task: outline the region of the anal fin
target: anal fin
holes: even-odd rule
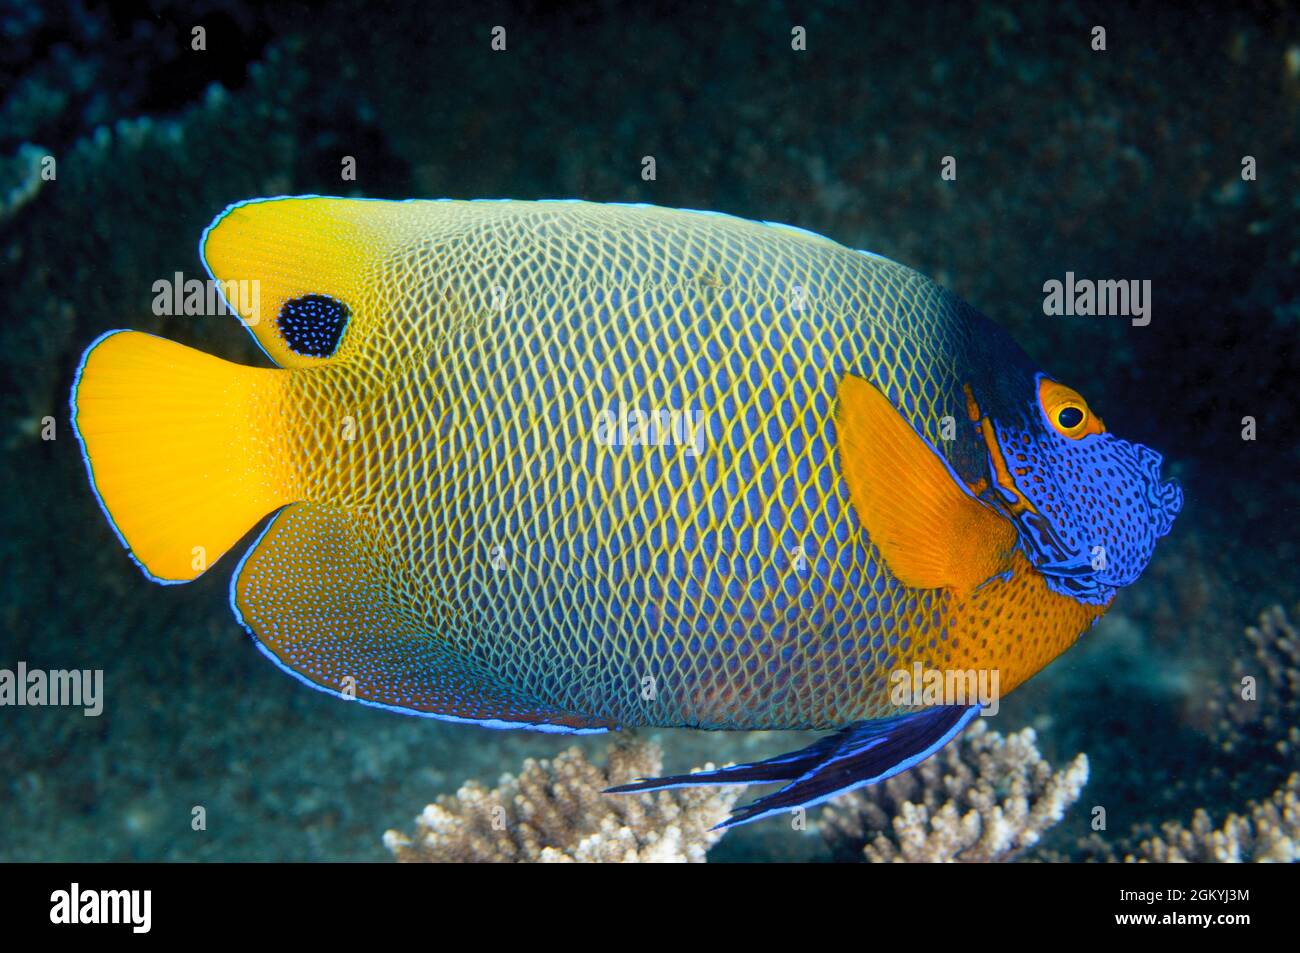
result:
[[[488,672],[479,662],[424,625],[418,613],[399,605],[383,582],[393,571],[365,522],[345,510],[299,502],[280,511],[241,562],[231,582],[231,608],[264,653],[289,674],[318,690],[403,713],[498,727],[569,733],[600,732],[616,726],[607,721],[542,705]]]

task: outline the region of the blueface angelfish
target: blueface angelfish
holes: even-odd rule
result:
[[[997,671],[1005,693],[1068,648],[1142,572],[1183,504],[1178,485],[1162,480],[1160,454],[1111,434],[1079,393],[1038,370],[1004,330],[914,270],[799,229],[700,212],[569,202],[371,201],[303,196],[232,205],[204,234],[199,251],[214,280],[260,282],[241,315],[277,369],[243,367],[142,332],[110,332],[87,349],[70,399],[91,482],[118,536],[150,578],[166,583],[192,580],[270,513],[276,514],[238,563],[230,587],[233,612],[275,664],[314,688],[402,712],[505,728],[587,733],[625,726],[835,730],[810,748],[766,761],[627,785],[622,792],[688,784],[781,783],[781,788],[737,811],[727,823],[751,821],[892,776],[940,749],[979,711],[977,705],[896,705],[890,675],[904,669]]]

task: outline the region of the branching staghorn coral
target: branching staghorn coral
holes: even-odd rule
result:
[[[1215,701],[1214,706],[1217,716],[1216,733],[1220,749],[1226,754],[1251,757],[1264,755],[1269,751],[1292,759],[1300,749],[1300,633],[1279,604],[1262,612],[1258,625],[1247,627],[1245,634],[1253,648],[1253,657],[1234,666],[1235,679],[1231,691]],[[1246,700],[1241,697],[1242,681],[1246,676],[1256,680],[1257,699]]]
[[[574,747],[550,760],[527,759],[518,777],[504,775],[498,788],[490,790],[472,782],[424,809],[411,836],[390,830],[384,834],[384,843],[400,862],[704,862],[707,851],[723,834],[709,829],[726,817],[743,789],[739,787],[687,789],[660,792],[654,795],[602,795],[606,787],[661,773],[663,753],[656,744],[628,739],[610,746],[604,771],[588,761],[581,751]]]
[[[1249,661],[1235,664],[1232,689],[1214,702],[1216,714],[1216,745],[1223,754],[1257,769],[1274,762],[1290,775],[1268,798],[1248,803],[1244,814],[1231,813],[1217,829],[1208,810],[1195,810],[1189,827],[1173,820],[1162,825],[1160,835],[1139,839],[1140,833],[1129,841],[1138,840],[1136,847],[1116,851],[1115,857],[1131,862],[1294,862],[1300,858],[1300,774],[1295,773],[1297,753],[1300,749],[1300,633],[1279,604],[1261,613],[1258,625],[1247,627],[1245,634],[1254,650]],[[1255,680],[1256,698],[1242,698],[1242,680],[1249,676]]]
[[[822,813],[821,830],[834,851],[857,850],[870,862],[973,862],[1010,861],[1038,842],[1043,832],[1058,822],[1080,794],[1089,777],[1087,756],[1079,753],[1065,769],[1056,772],[1038,751],[1034,731],[1028,728],[1007,737],[990,730],[980,719],[961,739],[918,766],[895,777],[832,802]]]
[[[1194,814],[1189,828],[1173,821],[1162,825],[1162,835],[1141,841],[1135,851],[1124,858],[1125,862],[1208,862],[1229,863],[1252,862],[1296,862],[1300,857],[1300,774],[1292,774],[1286,784],[1261,803],[1249,803],[1246,815],[1230,814],[1220,827],[1215,828],[1208,812],[1199,808]]]
[[[1300,776],[1295,758],[1300,749],[1300,634],[1279,604],[1262,613],[1258,625],[1246,627],[1245,634],[1253,650],[1249,658],[1233,664],[1233,680],[1210,704],[1214,719],[1211,742],[1219,757],[1212,770],[1278,772],[1281,783],[1266,799],[1248,801],[1243,813],[1232,813],[1216,828],[1211,813],[1203,808],[1194,811],[1189,825],[1167,820],[1156,834],[1149,825],[1139,825],[1117,840],[1094,833],[1078,841],[1070,858],[1056,853],[1045,859],[1078,859],[1101,862],[1294,862],[1300,859]],[[1253,678],[1253,696],[1243,697],[1243,678]]]

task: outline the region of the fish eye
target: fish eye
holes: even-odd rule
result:
[[[1072,405],[1067,405],[1060,410],[1057,415],[1057,420],[1063,429],[1069,430],[1074,428],[1083,422],[1085,416],[1082,410]]]
[[[1077,440],[1089,435],[1105,432],[1104,423],[1091,411],[1082,396],[1072,389],[1058,382],[1042,378],[1039,385],[1039,400],[1042,411],[1053,428],[1064,437]]]

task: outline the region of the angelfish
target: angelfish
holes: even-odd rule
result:
[[[115,532],[148,578],[167,584],[193,580],[272,512],[229,584],[232,611],[272,662],[313,688],[395,711],[494,727],[582,733],[633,726],[834,731],[806,749],[761,762],[625,785],[621,792],[694,784],[780,783],[725,823],[749,822],[893,776],[949,743],[979,710],[978,704],[897,704],[890,681],[896,671],[996,671],[1005,694],[1073,644],[1141,573],[1183,504],[1179,486],[1162,479],[1160,454],[1111,434],[1080,394],[1038,369],[1002,329],[915,270],[800,229],[703,212],[576,202],[375,201],[302,196],[242,202],[225,210],[201,237],[200,256],[214,281],[257,282],[259,310],[239,313],[276,368],[244,367],[142,332],[110,331],[85,351],[70,400],[91,484]],[[600,420],[635,412],[635,427],[656,419],[700,420],[700,441],[613,439]]]

